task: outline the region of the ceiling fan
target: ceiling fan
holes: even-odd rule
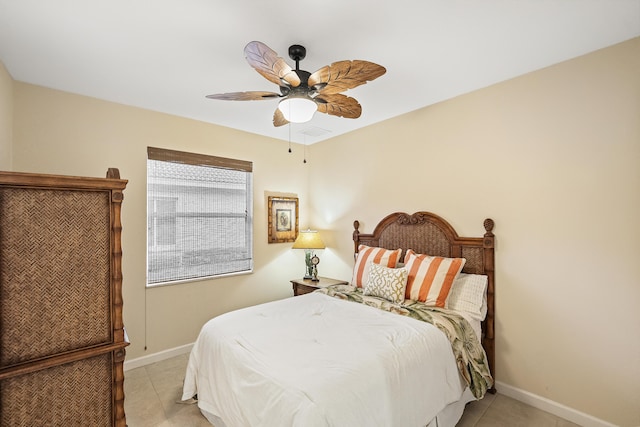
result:
[[[295,71],[275,51],[259,41],[252,41],[246,45],[244,52],[248,63],[259,73],[268,80],[278,85],[281,93],[259,91],[237,92],[207,95],[206,98],[222,100],[265,100],[275,98],[282,98],[273,116],[273,123],[277,128],[290,122],[299,123],[309,121],[316,111],[335,116],[354,119],[360,117],[362,108],[357,100],[341,93],[346,90],[362,85],[385,74],[386,69],[378,64],[361,60],[347,60],[335,62],[312,73],[299,69],[299,62],[306,57],[306,49],[300,45],[293,45],[288,48],[289,57],[295,61]]]

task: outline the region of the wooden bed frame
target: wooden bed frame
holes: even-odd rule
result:
[[[359,230],[360,224],[358,220],[354,221],[353,241],[356,254],[360,244],[394,250],[399,248],[403,251],[400,259],[402,260],[407,249],[411,249],[418,253],[447,257],[461,257],[467,259],[462,272],[488,275],[487,304],[487,314],[485,319],[482,323],[482,344],[487,357],[490,370],[495,381],[495,349],[494,322],[495,304],[494,300],[495,288],[494,246],[495,240],[493,232],[494,224],[493,219],[485,219],[483,224],[486,231],[483,237],[459,237],[456,231],[446,220],[430,212],[417,212],[411,215],[406,213],[398,212],[389,215],[382,219],[375,228],[372,234],[362,234]],[[495,393],[495,384],[488,392]]]

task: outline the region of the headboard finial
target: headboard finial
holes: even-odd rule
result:
[[[485,229],[489,235],[493,235],[492,231],[495,225],[493,220],[489,218],[485,219],[483,224]]]
[[[119,170],[118,168],[108,168],[106,176],[109,179],[120,179],[120,175]]]

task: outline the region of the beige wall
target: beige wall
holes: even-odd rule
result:
[[[197,122],[14,82],[13,170],[98,176],[112,166],[119,167],[122,177],[130,180],[123,207],[123,224],[125,323],[132,342],[127,357],[135,358],[192,342],[205,320],[227,310],[290,295],[289,278],[299,276],[303,258],[284,244],[266,245],[266,191],[298,194],[301,198],[301,225],[320,228],[328,248],[322,253],[321,274],[349,280],[352,264],[352,221],[357,218],[368,233],[381,217],[393,211],[429,210],[444,216],[462,235],[481,236],[484,217],[496,220],[497,252],[497,380],[621,426],[640,425],[640,333],[639,301],[640,213],[640,38],[311,146],[307,165],[302,164],[301,149],[288,156],[286,143]],[[255,161],[255,273],[251,275],[145,290],[145,146],[150,145]]]
[[[301,275],[304,266],[303,253],[291,250],[291,244],[267,244],[266,199],[271,192],[287,193],[300,197],[301,224],[307,226],[307,179],[301,149],[288,154],[288,143],[199,122],[15,82],[14,170],[18,171],[87,176],[103,176],[109,167],[119,167],[121,177],[128,180],[122,214],[123,228],[123,276],[124,320],[131,343],[127,350],[129,360],[193,342],[205,321],[221,313],[237,308],[292,295],[290,279]],[[146,146],[153,146],[253,161],[254,171],[254,274],[149,289],[145,292],[146,234]]]
[[[332,254],[323,258],[326,272],[328,258],[332,258],[330,275],[349,279],[353,251],[350,235],[354,218],[361,221],[361,232],[371,232],[379,219],[394,211],[432,211],[445,217],[462,235],[479,236],[484,233],[482,222],[487,216],[495,219],[497,283],[497,380],[621,426],[640,426],[640,206],[640,38],[530,74],[312,146],[311,183],[313,221],[331,242]]]
[[[12,166],[12,127],[13,115],[13,80],[8,72],[2,62],[0,62],[0,170],[11,170]]]

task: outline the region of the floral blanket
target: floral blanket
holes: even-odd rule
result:
[[[372,306],[382,310],[399,314],[432,324],[444,333],[450,341],[456,361],[459,372],[476,398],[480,399],[493,384],[493,379],[490,373],[485,353],[469,323],[461,316],[451,311],[435,307],[430,307],[418,302],[411,302],[407,301],[403,304],[396,304],[380,298],[363,295],[362,290],[350,285],[334,285],[314,291],[337,298]]]

